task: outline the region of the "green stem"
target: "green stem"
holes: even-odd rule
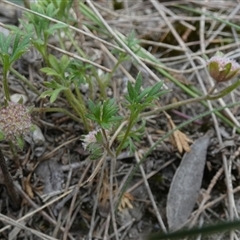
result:
[[[139,115],[135,113],[131,113],[128,126],[124,136],[121,142],[116,151],[116,156],[118,156],[119,155],[126,140],[129,135],[130,132],[136,118],[137,115]]]
[[[209,96],[213,93],[216,88],[218,84],[218,82],[216,82],[213,87],[209,90],[207,95]]]
[[[105,89],[106,91],[106,86],[100,78],[97,72],[95,71],[93,71],[93,74],[95,77],[99,86],[100,92],[100,94],[103,100],[105,100],[107,97],[106,93]]]
[[[64,50],[66,50],[65,44],[63,43],[61,35],[61,31],[59,30],[57,31],[58,39],[58,43],[60,44],[60,48]]]
[[[43,47],[41,49],[41,53],[46,65],[49,66],[50,66],[49,60],[49,56],[48,52],[47,48],[48,49],[47,45],[48,41],[48,37],[46,33],[42,33],[44,34],[44,40]]]
[[[106,81],[109,82],[115,72],[119,66],[123,61],[126,54],[124,53],[120,53],[120,56],[117,62],[114,66],[111,72],[108,74],[107,79]]]
[[[79,43],[77,44],[73,37],[73,33],[68,31],[69,30],[65,31],[66,34],[69,38],[71,42],[76,49],[77,51],[80,55],[81,56],[87,59],[87,57],[83,50],[80,48],[79,47]]]
[[[93,85],[91,80],[89,76],[86,76],[86,82],[88,83],[89,87],[89,98],[93,101],[94,100],[93,89]]]
[[[9,143],[10,149],[14,157],[17,156],[16,148],[12,141],[9,141]],[[18,165],[17,167],[19,167]]]
[[[4,69],[3,72],[3,86],[5,97],[7,101],[10,101],[10,95],[8,83],[7,79],[8,71],[9,70]]]
[[[29,79],[27,79],[17,71],[11,67],[10,69],[11,73],[12,73],[16,76],[25,84],[30,88],[28,89],[30,89],[34,92],[39,96],[41,95],[40,93],[34,85],[27,80]]]
[[[181,89],[186,92],[186,93],[192,97],[198,97],[200,93],[199,92],[197,88],[193,87],[187,87],[175,78],[168,73],[168,72],[161,68],[157,67],[156,66],[156,70],[160,73],[165,77],[169,79],[170,80]],[[231,127],[236,127],[236,125],[222,114],[220,112],[216,112],[215,114]],[[208,99],[204,99],[204,101],[202,101],[201,100],[201,104],[208,108],[210,108],[209,107],[206,101]],[[153,62],[159,62],[151,56]],[[240,131],[238,127],[237,128],[238,133],[240,133]],[[149,59],[149,57],[147,56],[144,57],[147,59]]]
[[[74,81],[75,93],[76,91],[77,98],[81,105],[82,104],[84,107],[85,105],[81,92],[80,93],[78,85],[76,81]]]
[[[204,95],[206,96],[202,96],[194,98],[189,99],[182,101],[177,102],[161,107],[157,109],[155,109],[151,111],[146,112],[141,114],[141,117],[145,117],[159,112],[168,110],[179,107],[180,106],[185,105],[190,103],[199,102],[205,100],[210,96],[208,95]]]
[[[86,111],[84,105],[83,105],[80,103],[78,101],[72,93],[70,89],[66,89],[68,90],[64,90],[64,93],[67,99],[67,100],[71,106],[76,112],[79,115],[83,122],[84,126],[87,131],[89,131],[90,128],[89,127],[86,116]]]
[[[103,133],[104,140],[106,144],[104,144],[104,146],[107,151],[110,157],[111,156],[113,158],[115,158],[115,155],[110,148],[109,144],[109,140],[105,129],[102,128],[101,131],[102,129],[102,135]]]

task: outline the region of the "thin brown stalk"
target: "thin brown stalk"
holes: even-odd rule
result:
[[[0,151],[0,165],[2,172],[4,180],[4,183],[6,187],[8,194],[11,200],[12,206],[13,204],[14,209],[19,209],[21,204],[21,200],[20,196],[15,188],[13,181],[13,180],[10,174],[7,166],[6,161],[3,154],[1,148]]]

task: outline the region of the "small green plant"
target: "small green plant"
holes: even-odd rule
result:
[[[30,117],[28,114],[28,110],[21,104],[17,104],[10,102],[10,94],[8,80],[8,75],[10,71],[11,67],[28,49],[30,45],[31,36],[29,35],[24,36],[18,33],[16,34],[11,34],[6,37],[0,32],[0,61],[2,65],[3,69],[3,85],[5,101],[5,105],[1,111],[0,121],[1,129],[0,127],[2,138],[17,143],[15,139],[18,139],[18,144],[21,148],[23,145],[22,140],[22,136],[24,136],[27,130],[30,129],[31,122]]]
[[[128,83],[127,87],[128,91],[126,95],[125,94],[126,103],[124,104],[126,108],[130,111],[128,119],[128,125],[122,139],[119,140],[121,140],[119,146],[117,147],[116,154],[119,155],[122,149],[126,147],[128,146],[126,145],[131,145],[131,149],[134,150],[132,139],[137,137],[137,133],[136,131],[132,132],[132,129],[135,124],[139,121],[139,114],[144,110],[149,107],[153,107],[154,105],[154,100],[158,99],[160,97],[164,94],[168,92],[166,91],[162,91],[161,89],[163,85],[162,81],[151,87],[148,87],[145,89],[142,88],[143,84],[142,83],[142,79],[141,75],[137,75],[136,81],[134,85],[129,82]]]
[[[134,142],[139,140],[139,138],[144,131],[144,123],[138,129],[134,129],[134,126],[140,121],[139,114],[144,110],[149,107],[149,108],[154,106],[154,100],[156,100],[161,96],[167,92],[161,90],[163,83],[159,83],[151,87],[145,88],[147,89],[142,89],[142,78],[140,74],[139,74],[136,80],[135,84],[128,82],[128,92],[125,96],[125,101],[123,105],[129,112],[128,117],[124,119],[123,117],[117,115],[118,111],[118,108],[115,103],[114,99],[109,99],[105,101],[96,103],[90,100],[88,104],[90,113],[86,116],[90,119],[96,124],[99,130],[95,130],[91,132],[85,136],[83,144],[84,148],[89,150],[94,156],[93,158],[96,159],[102,151],[98,151],[102,148],[105,148],[112,156],[116,157],[120,154],[122,149],[129,148],[133,152],[135,151],[135,147]],[[115,131],[119,125],[119,122],[123,120],[127,121],[127,127],[123,129],[118,138],[118,144],[115,148],[110,151],[109,140],[109,131]],[[102,137],[100,137],[100,133],[102,133]],[[108,133],[105,133],[107,129]]]
[[[30,43],[31,35],[29,35],[23,36],[18,33],[16,34],[10,34],[10,35],[6,37],[1,32],[0,34],[0,61],[2,65],[3,69],[3,83],[4,93],[7,100],[9,101],[10,99],[9,89],[7,81],[8,75],[11,67],[13,63],[21,57],[23,53],[24,53],[28,50]]]
[[[30,45],[30,35],[24,36],[18,33],[16,34],[11,34],[6,37],[0,32],[0,60],[3,70],[3,78],[4,102],[4,106],[1,107],[0,114],[0,140],[7,140],[9,144],[14,155],[17,153],[15,151],[17,146],[23,148],[24,143],[23,138],[30,130],[32,124],[30,115],[28,109],[20,103],[14,103],[10,101],[10,95],[8,79],[9,72],[12,66],[28,49]],[[17,209],[20,207],[20,197],[15,188],[13,182],[12,178],[8,170],[7,166],[6,161],[3,154],[0,148],[0,165],[2,172],[4,180],[5,185],[11,200],[14,208]]]
[[[77,51],[82,56],[86,57],[86,54],[76,44],[71,37],[71,30],[67,29],[65,24],[61,23],[51,23],[50,18],[62,20],[67,16],[61,18],[61,12],[63,12],[63,7],[69,8],[70,4],[64,6],[58,2],[50,2],[46,0],[38,4],[33,4],[31,9],[38,14],[28,13],[25,16],[28,21],[28,24],[21,22],[27,36],[21,35],[15,27],[16,37],[17,41],[21,36],[24,40],[20,47],[14,47],[23,51],[29,46],[25,43],[29,37],[30,31],[32,35],[31,42],[43,57],[45,65],[40,71],[45,74],[45,80],[44,85],[46,90],[40,94],[42,98],[49,97],[51,105],[56,101],[60,95],[63,95],[75,113],[67,113],[75,120],[77,119],[83,123],[85,131],[91,135],[90,139],[87,134],[84,140],[84,148],[90,151],[94,159],[100,158],[104,149],[110,154],[115,157],[119,155],[123,149],[129,149],[133,153],[136,149],[135,143],[139,142],[145,131],[145,124],[140,115],[145,111],[155,108],[154,102],[169,91],[162,90],[163,81],[144,89],[141,75],[139,74],[133,84],[128,80],[127,87],[127,93],[124,97],[121,107],[125,109],[127,116],[119,116],[116,100],[107,98],[106,90],[114,73],[122,62],[129,60],[128,54],[115,50],[111,51],[118,56],[118,60],[111,73],[103,74],[99,75],[92,65],[82,63],[77,60],[71,59],[65,55],[55,56],[48,52],[48,41],[56,31],[60,44],[64,42],[59,30],[63,31],[69,37]],[[216,84],[220,82],[229,80],[239,72],[239,65],[233,61],[226,59],[222,56],[215,56],[207,62],[209,70],[211,76],[216,80]],[[190,99],[159,108],[155,111],[161,111],[177,107],[185,104],[199,101],[216,99],[222,97],[230,92],[238,86],[240,82],[237,82],[216,94],[212,94],[216,86],[207,95]],[[126,40],[126,44],[137,54],[142,54],[140,47],[135,47],[139,44],[132,32]],[[108,144],[112,134],[116,131],[123,121],[127,122],[121,129],[114,143],[114,148]],[[89,94],[83,95],[80,90],[81,84],[87,84],[89,88]],[[9,70],[7,59],[1,62]],[[96,89],[100,91],[100,96],[96,98]],[[5,95],[9,95],[7,89]],[[45,111],[51,111],[51,109],[45,109]],[[48,18],[41,17],[43,15],[47,16]],[[13,54],[15,57],[19,54]],[[95,138],[96,142],[91,140]]]

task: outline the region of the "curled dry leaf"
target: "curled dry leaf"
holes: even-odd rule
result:
[[[108,216],[110,208],[109,201],[109,197],[110,195],[109,190],[110,186],[108,181],[109,175],[107,170],[105,170],[104,175],[103,181],[102,184],[98,198],[98,202],[99,212],[101,216],[106,217]]]
[[[133,202],[134,198],[131,194],[126,192],[127,193],[124,193],[121,199],[121,201],[119,205],[118,210],[122,212],[124,208],[125,209],[126,208],[133,209],[133,205],[131,203],[132,200]]]
[[[167,202],[167,217],[168,221],[169,229],[174,230],[182,226],[187,220],[191,213],[193,209],[198,196],[202,181],[203,173],[204,168],[206,160],[207,148],[211,137],[207,134],[196,141],[195,141],[191,148],[191,151],[186,153],[185,154],[176,172],[172,181],[168,195]]]
[[[189,152],[190,152],[191,149],[190,148],[189,143],[192,143],[192,140],[188,138],[186,134],[185,134],[179,130],[177,130],[173,132],[172,137],[173,145],[175,145],[180,153],[184,152],[182,151]],[[171,130],[172,129],[176,128],[176,126],[169,115],[167,115],[169,122]]]
[[[34,195],[30,181],[31,177],[31,174],[29,174],[27,178],[24,178],[24,188],[28,196],[32,199],[34,198]]]

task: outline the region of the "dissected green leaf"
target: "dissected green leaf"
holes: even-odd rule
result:
[[[130,81],[129,80],[127,84],[128,94],[128,98],[130,101],[130,102],[134,101],[134,100],[136,96],[134,89]]]
[[[21,137],[17,137],[17,143],[18,147],[22,150],[24,146],[24,139]]]
[[[44,31],[51,35],[52,34],[53,34],[55,30],[60,29],[66,28],[67,26],[67,25],[60,23],[56,23],[58,24],[55,24],[51,26],[46,30]]]
[[[52,90],[46,90],[48,91],[44,91],[40,96],[42,98],[44,98],[48,96],[51,96],[52,92]]]
[[[14,41],[14,46],[12,52],[11,58],[11,63],[12,63],[21,57],[23,53],[25,53],[28,49],[30,45],[30,41],[31,37],[30,35],[27,35],[23,37],[19,34],[17,34]]]
[[[55,89],[64,87],[56,82],[56,81],[53,80],[49,82],[44,82],[44,85],[49,88]]]
[[[57,98],[61,91],[65,89],[63,88],[60,88],[53,90],[51,94],[50,101],[50,103],[53,103]]]
[[[70,64],[70,60],[68,56],[64,55],[63,55],[60,60],[60,64],[63,70],[65,71],[69,65]]]
[[[96,104],[93,101],[89,100],[88,103],[90,113],[88,114],[87,115],[88,118],[92,120],[97,122],[101,127],[107,129],[111,127],[114,123],[122,119],[121,117],[117,115],[118,111],[118,108],[115,103],[114,99],[109,99],[104,101]]]
[[[50,102],[53,103],[57,98],[60,92],[64,90],[65,90],[69,89],[64,86],[61,86],[63,85],[57,83],[57,82],[53,80],[49,82],[44,82],[44,85],[48,88],[52,88],[44,92],[39,96],[43,98],[45,97],[48,96],[50,97]]]
[[[56,57],[50,54],[49,57],[49,62],[52,68],[58,72],[60,73],[61,71],[61,67]]]
[[[160,82],[158,83],[152,87],[151,88],[151,89],[148,94],[148,96],[154,96],[159,94],[161,89],[163,85],[163,82]]]
[[[142,76],[140,72],[137,76],[134,89],[137,96],[138,92],[139,93],[142,86]]]
[[[147,88],[143,90],[140,94],[138,94],[135,101],[137,102],[135,103],[141,103],[146,95],[151,91],[151,87],[147,87]]]
[[[11,43],[12,35],[9,34],[6,38],[3,33],[0,33],[0,54],[8,54],[9,52],[9,48]]]
[[[55,70],[53,68],[45,67],[46,68],[42,68],[39,70],[45,73],[50,76],[55,76],[61,78],[61,75]]]
[[[240,86],[240,80],[237,81],[231,85],[225,88],[219,92],[213,95],[208,96],[207,99],[210,100],[215,100],[221,98],[225,96],[231,92],[239,86]]]

